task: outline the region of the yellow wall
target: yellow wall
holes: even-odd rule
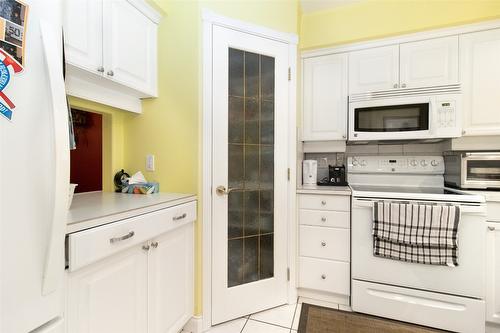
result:
[[[301,49],[308,49],[335,45],[408,33],[480,21],[489,19],[500,18],[500,1],[496,0],[391,0],[368,0],[360,3],[338,7],[332,10],[322,11],[302,15],[301,26],[300,45]]]

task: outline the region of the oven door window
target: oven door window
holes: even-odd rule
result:
[[[372,107],[356,108],[354,113],[355,117],[354,128],[356,132],[393,132],[420,131],[429,130],[429,103],[414,104]]]
[[[482,181],[486,180],[495,181],[500,181],[500,160],[467,160],[467,180],[472,181]]]

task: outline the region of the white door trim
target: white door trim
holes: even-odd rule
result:
[[[202,182],[201,196],[202,200],[202,274],[202,330],[205,331],[211,327],[212,296],[211,292],[212,284],[211,278],[212,274],[212,198],[212,117],[213,113],[212,106],[212,27],[216,25],[289,44],[289,66],[292,74],[289,83],[289,127],[288,166],[290,170],[290,178],[287,191],[288,233],[288,263],[290,270],[290,277],[288,299],[290,303],[295,302],[297,296],[296,285],[296,251],[297,245],[296,206],[296,87],[296,74],[297,48],[298,38],[296,34],[285,33],[218,15],[208,10],[202,10],[202,21],[203,32],[202,41],[202,119],[202,133],[200,137],[202,150],[202,168],[201,172]]]

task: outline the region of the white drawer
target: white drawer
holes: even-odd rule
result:
[[[325,259],[329,259],[350,262],[350,229],[331,228],[308,226],[300,226],[299,241],[299,248],[300,256],[305,256]]]
[[[413,289],[353,280],[352,285],[352,309],[357,312],[428,326],[456,332],[466,332],[470,333],[485,332],[485,308],[484,301],[463,297],[452,296],[447,294],[435,293]]]
[[[196,220],[196,201],[164,209],[116,222],[68,235],[69,249],[69,270],[74,271],[82,267],[130,247],[142,243],[179,226]]]
[[[500,222],[500,202],[492,201],[488,201],[487,204],[487,221],[494,222]]]
[[[350,228],[350,213],[345,211],[325,211],[319,210],[299,209],[299,224],[304,225],[310,225],[331,227],[346,228]]]
[[[326,210],[343,211],[350,212],[350,196],[327,195],[305,194],[299,194],[299,208],[303,209],[322,210]]]
[[[299,287],[321,291],[350,296],[350,272],[349,263],[344,262],[332,261],[320,259],[299,257]]]

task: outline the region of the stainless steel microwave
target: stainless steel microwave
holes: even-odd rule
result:
[[[445,185],[465,189],[500,189],[500,152],[448,152],[444,154],[445,168]]]

